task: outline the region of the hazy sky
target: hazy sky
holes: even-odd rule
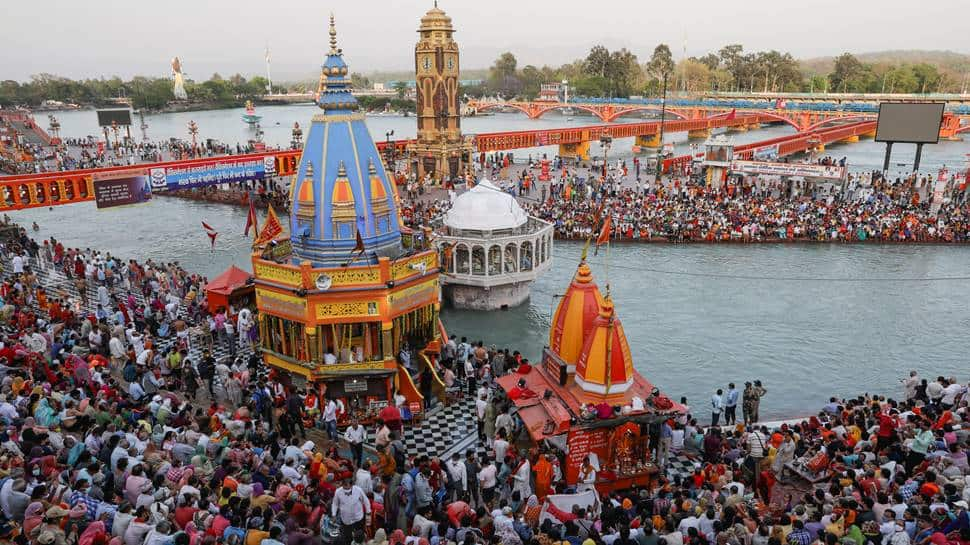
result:
[[[171,57],[180,56],[187,76],[205,80],[216,70],[223,75],[264,73],[264,47],[270,45],[274,80],[305,78],[315,74],[327,48],[327,17],[332,10],[336,16],[340,44],[353,72],[411,69],[418,20],[432,5],[432,0],[161,0],[0,0],[3,26],[0,36],[0,79],[26,80],[32,74],[47,72],[76,78],[106,76],[167,75]],[[687,2],[648,0],[440,0],[439,5],[453,18],[465,68],[486,68],[502,51],[514,51],[521,64],[558,65],[581,56],[594,44],[629,48],[644,61],[657,43],[666,41],[679,59],[686,43],[687,55],[700,55],[729,43],[741,43],[749,50],[774,48],[804,57],[893,49],[946,49],[969,53],[970,47],[966,26],[970,16],[970,0],[694,0]]]

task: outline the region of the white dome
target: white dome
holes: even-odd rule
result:
[[[528,220],[528,216],[513,196],[497,187],[487,180],[482,180],[470,190],[457,197],[444,219],[444,223],[448,228],[467,230],[496,230],[516,228],[525,224]]]

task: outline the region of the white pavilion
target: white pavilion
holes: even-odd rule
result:
[[[442,263],[445,272],[441,276],[444,298],[457,308],[484,310],[504,309],[521,304],[529,298],[529,286],[539,275],[552,265],[553,225],[527,214],[512,195],[487,180],[481,180],[476,186],[456,198],[445,216],[443,226],[437,230],[435,239],[447,258]]]

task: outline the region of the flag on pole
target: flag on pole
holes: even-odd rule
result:
[[[363,240],[361,234],[358,229],[356,232],[356,240],[355,245],[351,252],[351,256],[347,263],[343,265],[346,267],[350,265],[358,258],[364,254],[365,248]]]
[[[283,232],[283,227],[271,204],[268,209],[267,216],[263,225],[260,229],[254,241],[254,246],[270,242]]]
[[[596,255],[598,251],[598,247],[603,244],[608,244],[609,242],[612,230],[611,227],[611,214],[607,214],[603,223],[603,225],[599,234],[596,241],[596,247],[594,250],[594,255]]]
[[[244,236],[248,236],[250,228],[254,228],[254,237],[256,233],[255,231],[257,224],[257,218],[255,209],[254,204],[254,200],[251,194],[246,194],[248,195],[249,207],[244,232]]]
[[[734,120],[736,117],[736,108],[735,108],[729,113],[727,115],[725,119],[728,120]]]
[[[365,248],[363,240],[359,230],[356,230],[356,237],[355,246],[353,249],[353,253],[357,253],[361,254],[364,252]]]
[[[210,250],[214,250],[214,246],[218,233],[213,227],[206,223],[207,222],[201,221],[202,225],[206,233],[210,240]]]

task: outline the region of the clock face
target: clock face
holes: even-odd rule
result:
[[[432,63],[431,58],[426,56],[423,62],[423,66],[425,70],[430,70],[432,65]]]
[[[325,291],[329,289],[332,284],[332,280],[330,276],[324,273],[320,273],[315,280],[315,285],[318,290]]]
[[[455,63],[453,58],[449,58],[447,63],[448,67],[449,70],[453,70],[454,68]]]

